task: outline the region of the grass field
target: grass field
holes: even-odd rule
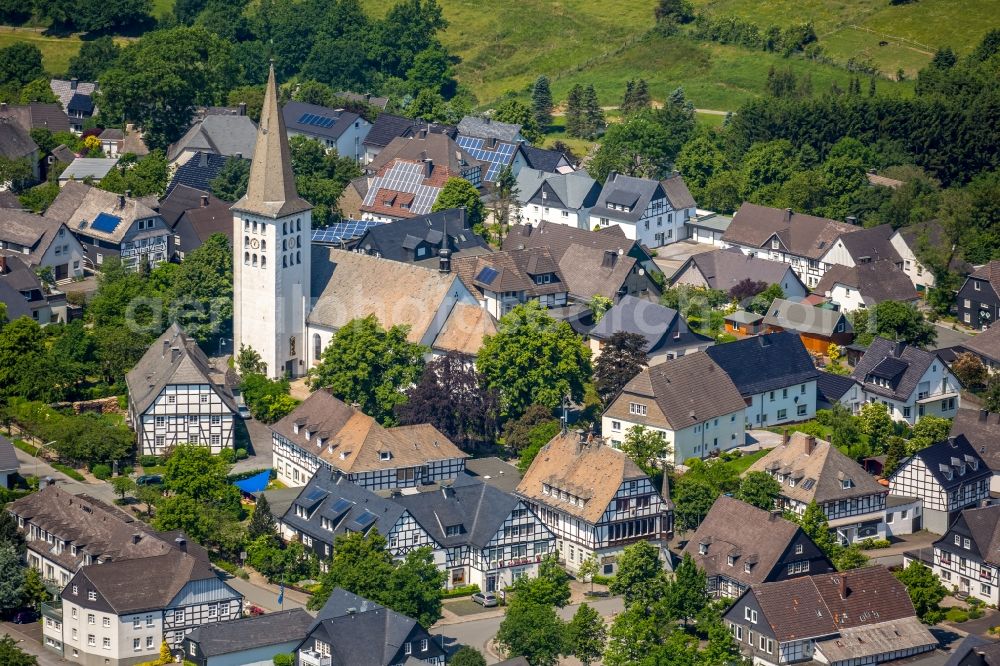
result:
[[[81,45],[81,40],[77,37],[57,37],[47,36],[36,30],[25,28],[12,28],[0,25],[0,48],[6,47],[18,42],[27,42],[35,45],[40,49],[43,59],[43,65],[48,73],[59,74],[66,72],[70,58],[77,54]]]

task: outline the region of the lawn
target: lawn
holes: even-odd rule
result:
[[[81,45],[81,41],[78,36],[62,37],[46,36],[37,30],[26,28],[14,28],[6,26],[0,26],[0,48],[6,47],[18,42],[26,42],[36,45],[41,51],[45,70],[54,75],[63,75],[67,70],[70,58],[77,54]]]
[[[725,463],[726,466],[731,468],[741,475],[755,462],[766,455],[771,449],[763,449],[753,453],[746,454]]]

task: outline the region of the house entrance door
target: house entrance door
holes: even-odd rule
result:
[[[486,578],[486,592],[495,592],[497,587],[497,574],[489,574]]]

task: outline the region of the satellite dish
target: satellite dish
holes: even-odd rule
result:
[[[623,255],[624,254],[624,250],[621,248],[619,248],[618,251],[619,256]]]
[[[640,277],[645,275],[645,273],[644,269],[640,268],[638,271],[638,274]]]

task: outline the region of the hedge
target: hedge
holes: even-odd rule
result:
[[[442,597],[444,599],[449,599],[465,597],[480,592],[480,587],[476,584],[470,584],[472,585],[459,586],[443,592]]]

